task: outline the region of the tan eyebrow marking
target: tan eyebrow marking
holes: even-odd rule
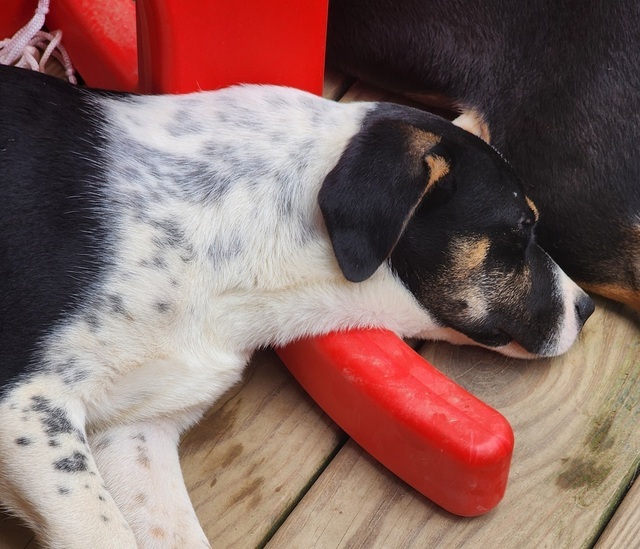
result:
[[[430,171],[430,175],[429,180],[427,186],[428,191],[436,182],[449,173],[450,167],[448,163],[445,159],[438,155],[427,155],[426,161],[429,167]]]
[[[532,200],[527,196],[525,196],[525,199],[529,207],[532,211],[534,215],[534,220],[537,222],[539,219],[539,213],[537,208]]]

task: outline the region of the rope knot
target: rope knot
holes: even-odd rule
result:
[[[75,71],[66,50],[61,44],[62,32],[58,30],[51,33],[42,30],[45,20],[45,16],[49,11],[49,0],[39,0],[37,8],[31,20],[10,39],[0,40],[0,64],[11,65],[23,68],[29,68],[35,71],[44,72],[47,61],[52,57],[61,63],[69,82],[76,85]]]

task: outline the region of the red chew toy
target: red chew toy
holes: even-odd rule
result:
[[[450,380],[427,362],[394,334],[379,330],[360,330],[342,334],[337,333],[298,342],[278,350],[279,355],[299,382],[318,404],[359,444],[384,465],[421,493],[450,512],[464,516],[475,516],[490,511],[502,498],[506,488],[514,442],[512,429],[504,417]]]
[[[466,516],[480,515],[497,505],[505,491],[514,441],[511,428],[505,418],[448,379],[391,333],[371,330],[336,334],[300,341],[277,351],[301,384],[335,421],[373,456],[424,495],[453,513]],[[140,59],[140,91],[159,93],[177,93],[217,88],[239,82],[283,84],[321,93],[327,0],[265,2],[261,0],[246,0],[241,3],[192,0],[137,0]],[[52,2],[51,27],[63,29],[65,45],[84,80],[92,86],[130,90],[136,87],[133,0],[98,2],[91,0],[58,0]]]

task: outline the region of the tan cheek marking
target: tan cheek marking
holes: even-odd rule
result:
[[[468,306],[464,316],[481,320],[487,313],[487,298],[479,287],[475,285],[474,271],[481,269],[486,259],[490,246],[489,237],[471,238],[461,238],[454,242],[451,251],[451,267],[447,275],[447,283],[455,287],[456,298],[465,301]]]
[[[532,200],[527,196],[525,196],[525,199],[530,209],[533,211],[534,215],[534,220],[537,222],[539,219],[539,213],[537,208]]]
[[[427,191],[440,179],[448,174],[450,170],[450,166],[446,160],[440,156],[436,155],[430,155],[425,158],[430,170],[430,175],[429,180],[427,184]]]
[[[471,271],[476,269],[482,265],[486,259],[490,246],[490,242],[488,237],[483,237],[479,238],[466,238],[457,240],[454,245],[454,252],[455,256],[456,270],[463,277]]]

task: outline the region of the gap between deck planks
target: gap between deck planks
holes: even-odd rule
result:
[[[449,515],[412,490],[359,449],[351,440],[344,447],[345,436],[305,395],[272,352],[258,352],[247,371],[244,383],[228,393],[184,439],[180,453],[186,480],[199,517],[214,548],[259,546],[276,530],[267,548],[409,547],[586,547],[593,543],[621,500],[637,467],[640,442],[636,434],[640,396],[639,336],[635,317],[625,314],[621,307],[599,300],[597,312],[587,325],[581,340],[564,358],[526,362],[510,360],[482,350],[427,343],[421,353],[453,379],[504,413],[515,428],[516,445],[510,482],[504,501],[487,516],[467,520]],[[634,486],[609,524],[597,548],[640,546],[637,538],[640,491]],[[0,549],[25,547],[32,535],[12,519],[0,522]],[[357,85],[350,90],[348,99],[375,98],[366,86]],[[342,79],[328,78],[325,93],[333,97],[343,89]]]

